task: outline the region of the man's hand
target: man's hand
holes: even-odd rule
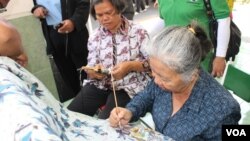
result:
[[[43,7],[39,7],[35,9],[33,13],[34,16],[41,19],[44,19],[48,13],[48,11]]]
[[[72,32],[73,31],[75,27],[73,22],[70,20],[68,19],[61,22],[63,24],[58,30],[59,33],[67,33],[65,34]]]

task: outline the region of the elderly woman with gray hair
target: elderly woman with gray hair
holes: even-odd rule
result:
[[[211,76],[200,67],[200,63],[209,51],[211,47],[211,43],[202,28],[193,22],[187,27],[173,26],[165,29],[155,37],[150,47],[145,48],[149,56],[149,61],[154,79],[144,90],[138,94],[127,104],[126,108],[120,108],[120,107],[113,109],[109,118],[111,126],[115,127],[119,125],[124,125],[130,122],[137,120],[149,111],[152,115],[156,130],[178,141],[200,140],[221,140],[221,133],[222,125],[227,124],[237,124],[241,117],[240,112],[240,106],[230,93]]]

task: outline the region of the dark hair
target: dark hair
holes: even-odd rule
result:
[[[126,0],[92,0],[90,6],[90,13],[93,18],[96,19],[96,15],[95,8],[96,5],[102,3],[106,1],[110,2],[113,7],[115,8],[116,12],[120,14],[121,13],[126,9],[127,5],[127,4]]]
[[[202,54],[201,59],[202,62],[206,57],[206,56],[211,49],[213,48],[213,44],[212,43],[209,39],[203,28],[196,22],[198,21],[191,21],[191,23],[186,27],[188,28],[190,28],[194,29],[195,33],[194,35],[199,39],[200,43],[202,49],[201,50]]]

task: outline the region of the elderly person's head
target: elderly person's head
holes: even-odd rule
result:
[[[3,8],[5,8],[9,2],[11,0],[0,0],[0,9]]]
[[[22,46],[21,37],[19,33],[16,29],[15,27],[14,27],[9,23],[3,19],[0,18],[0,32],[1,30],[0,39],[0,56],[6,56],[16,61],[22,65],[25,66],[27,62],[27,56],[24,54]]]
[[[203,29],[193,22],[188,27],[184,27],[176,26],[166,28],[161,32],[154,38],[151,46],[145,48],[150,57],[150,64],[155,81],[160,87],[166,90],[172,91],[177,93],[182,91],[188,84],[197,80],[201,61],[205,58],[206,54],[211,50],[212,45]]]
[[[93,17],[98,20],[100,24],[106,28],[111,32],[115,32],[120,26],[122,21],[121,20],[121,13],[125,10],[126,6],[126,1],[124,0],[92,0],[91,5],[91,10],[90,12]]]

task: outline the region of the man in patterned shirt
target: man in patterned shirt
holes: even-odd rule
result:
[[[100,24],[100,25],[89,38],[88,45],[89,54],[88,57],[88,67],[93,67],[97,66],[100,68],[111,70],[111,74],[114,79],[115,90],[118,103],[119,106],[124,107],[136,93],[144,89],[147,84],[151,79],[147,72],[149,67],[147,64],[147,55],[143,49],[143,47],[147,45],[149,38],[147,31],[140,26],[128,20],[123,16],[121,15],[126,5],[125,0],[93,0],[91,7],[91,14]],[[85,81],[83,87],[80,92],[68,107],[70,110],[93,116],[101,105],[105,105],[105,108],[99,113],[99,118],[105,119],[109,117],[110,111],[115,107],[115,103],[111,81],[111,76],[96,72],[90,69],[84,69],[88,75],[88,80]]]

